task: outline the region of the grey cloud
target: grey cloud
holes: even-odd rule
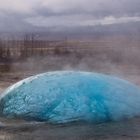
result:
[[[0,15],[0,31],[4,31],[2,32],[7,31],[5,32],[10,31],[21,31],[33,29],[31,24],[24,22],[24,20],[22,19],[26,18],[26,16],[22,16],[18,14],[14,14],[13,16],[13,13],[9,14],[11,13],[6,13],[6,14],[1,12]]]
[[[40,27],[65,26],[63,27],[69,26],[73,27],[74,26],[86,26],[91,25],[89,26],[101,25],[103,26],[111,24],[118,24],[132,22],[139,22],[140,12],[140,0],[0,0],[0,30],[9,27],[7,28],[12,28],[16,30],[26,29],[30,28],[30,29],[38,27],[39,29]]]
[[[40,5],[36,10],[41,14],[44,14],[44,16],[50,14],[54,15],[57,14],[76,14],[85,13],[94,15],[95,17],[99,16],[103,17],[102,16],[114,15],[118,16],[127,15],[139,15],[140,11],[140,1],[138,0],[117,0],[74,0],[76,1],[72,0],[71,1],[69,0],[66,1],[62,0],[53,0],[53,3],[52,1],[45,4]]]
[[[112,16],[105,17],[100,19],[93,18],[92,16],[86,16],[86,17],[82,15],[72,15],[70,16],[58,16],[44,17],[42,16],[30,18],[26,19],[26,22],[30,23],[35,26],[50,27],[55,27],[59,26],[61,27],[65,26],[69,27],[76,26],[93,26],[102,25],[106,26],[104,25],[118,24],[132,22],[140,22],[140,17],[127,17],[127,16],[116,18]]]

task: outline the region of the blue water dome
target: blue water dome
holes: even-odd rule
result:
[[[86,72],[66,71],[57,71],[55,72],[49,72],[30,77],[19,82],[8,88],[2,95],[0,99],[0,117],[30,120],[33,121],[43,121],[51,123],[64,123],[76,121],[82,121],[87,122],[98,123],[108,121],[115,121],[123,119],[129,118],[140,115],[140,88],[124,80],[115,77],[109,76],[102,74]]]

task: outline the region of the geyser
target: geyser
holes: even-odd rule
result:
[[[58,71],[56,72],[50,72],[30,77],[26,79],[21,81],[10,87],[3,93],[0,99],[0,115],[1,117],[21,119],[29,120],[44,121],[54,123],[63,123],[75,121],[83,121],[97,123],[99,122],[112,121],[128,118],[140,115],[140,89],[136,86],[128,82],[115,77],[94,73],[85,72],[63,71]]]

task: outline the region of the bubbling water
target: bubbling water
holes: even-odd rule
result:
[[[49,72],[30,77],[19,82],[10,87],[5,91],[3,93],[0,99],[0,116],[2,117],[35,121],[42,121],[52,123],[66,123],[76,121],[82,121],[87,122],[98,123],[108,121],[116,121],[140,115],[140,88],[124,80],[115,77],[102,74],[86,72],[74,71],[57,71],[55,72]]]

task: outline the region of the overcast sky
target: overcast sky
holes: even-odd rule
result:
[[[0,30],[12,29],[17,30],[26,29],[31,28],[29,29],[42,28],[51,28],[76,27],[95,26],[99,25],[102,26],[106,26],[114,24],[124,24],[131,23],[140,22],[140,0],[0,0]]]

